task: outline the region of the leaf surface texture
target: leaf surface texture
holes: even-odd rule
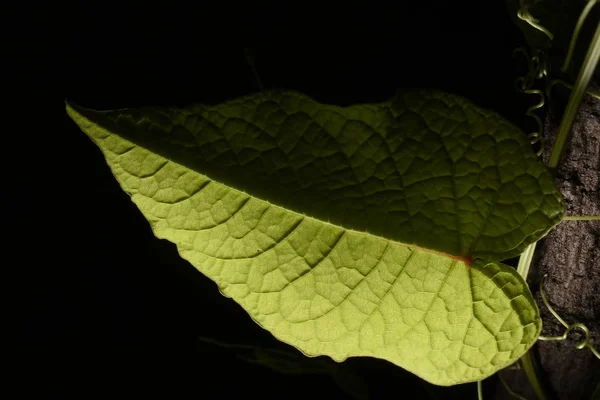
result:
[[[176,243],[180,255],[217,283],[222,293],[238,302],[256,322],[276,336],[310,356],[327,355],[339,361],[351,356],[371,356],[386,359],[433,383],[447,385],[480,380],[518,359],[536,340],[542,327],[538,311],[527,286],[513,269],[498,262],[517,255],[562,219],[564,204],[548,170],[537,159],[523,133],[495,113],[478,108],[462,97],[429,90],[413,90],[401,93],[384,103],[340,107],[320,104],[299,93],[287,91],[264,92],[214,106],[198,105],[184,109],[148,108],[99,112],[67,104],[68,114],[101,149],[116,179],[149,221],[156,236]]]

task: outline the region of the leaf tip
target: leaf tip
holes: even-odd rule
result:
[[[77,109],[80,108],[77,104],[65,98],[65,108],[68,115],[72,118],[74,118],[75,115],[78,114]]]

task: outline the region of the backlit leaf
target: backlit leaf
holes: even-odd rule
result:
[[[538,161],[523,133],[496,114],[479,108],[460,97],[430,90],[414,90],[401,93],[385,103],[339,107],[320,104],[301,94],[287,91],[264,92],[215,106],[195,106],[185,109],[149,108],[99,112],[67,104],[67,112],[102,151],[116,179],[151,224],[156,236],[175,243],[181,256],[218,284],[222,293],[238,302],[254,320],[279,339],[310,355],[327,355],[339,361],[351,356],[371,356],[386,359],[437,385],[449,385],[483,379],[518,359],[536,340],[542,327],[539,312],[526,284],[512,268],[498,262],[521,253],[528,244],[539,239],[563,217],[563,202],[546,167]]]

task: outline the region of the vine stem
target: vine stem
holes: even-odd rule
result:
[[[535,243],[530,244],[520,256],[517,268],[517,273],[526,281],[532,261],[536,246],[537,242],[533,242]]]
[[[498,373],[498,376],[501,382],[505,388],[508,392],[510,394],[514,397],[520,400],[529,400],[524,397],[518,394],[511,389],[500,373]]]
[[[588,15],[591,10],[598,2],[598,0],[588,0],[588,2],[584,8],[578,20],[571,39],[567,56],[561,70],[566,73],[569,64],[571,60],[580,31]]]
[[[600,216],[567,216],[563,217],[563,220],[568,221],[585,221],[596,220],[600,220]]]
[[[567,107],[560,125],[556,141],[547,166],[552,169],[556,168],[562,155],[571,132],[572,127],[580,104],[587,87],[591,79],[600,58],[600,24],[599,22],[581,69],[577,78],[574,89],[571,93]]]
[[[264,91],[264,87],[261,80],[254,63],[254,54],[252,49],[248,48],[244,49],[244,50],[247,62],[251,69],[253,73],[256,82],[261,92]]]
[[[523,368],[534,391],[539,400],[547,400],[550,399],[538,378],[538,373],[531,355],[530,351],[527,351],[520,359],[523,365]],[[537,242],[534,242],[528,246],[524,252],[520,256],[517,268],[517,272],[520,274],[524,281],[526,281],[531,265]]]

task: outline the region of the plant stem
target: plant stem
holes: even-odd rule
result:
[[[255,66],[253,50],[249,48],[246,48],[245,51],[246,59],[254,75],[256,83],[260,90],[260,91],[264,91],[264,87],[261,80],[259,75]]]
[[[567,216],[563,217],[563,220],[572,221],[581,221],[596,220],[600,220],[600,216]]]
[[[574,120],[583,96],[594,72],[600,58],[600,23],[599,23],[592,40],[582,67],[576,80],[575,87],[570,96],[569,101],[562,120],[559,129],[555,145],[551,154],[548,166],[552,169],[556,168],[564,150],[566,144],[570,135]]]
[[[517,268],[517,273],[519,273],[526,282],[535,250],[537,242],[533,242],[535,243],[530,244],[520,256]]]
[[[536,395],[539,400],[547,400],[549,399],[536,373],[536,369],[532,359],[530,351],[527,351],[520,359],[523,365],[523,368],[532,387]],[[526,248],[526,250],[520,255],[517,271],[522,277],[526,281],[534,254],[537,242],[534,242]]]
[[[518,394],[511,389],[506,382],[502,377],[500,373],[498,373],[498,376],[501,382],[507,391],[514,397],[520,400],[527,400],[526,398]]]
[[[599,0],[588,0],[588,2],[584,8],[578,20],[571,39],[567,56],[561,70],[566,73],[569,64],[571,60],[580,31],[588,15],[591,10],[596,4]]]
[[[520,359],[523,365],[523,368],[534,391],[536,396],[539,400],[548,400],[549,397],[538,379],[538,375],[536,373],[536,368],[531,355],[530,351],[528,351]]]

